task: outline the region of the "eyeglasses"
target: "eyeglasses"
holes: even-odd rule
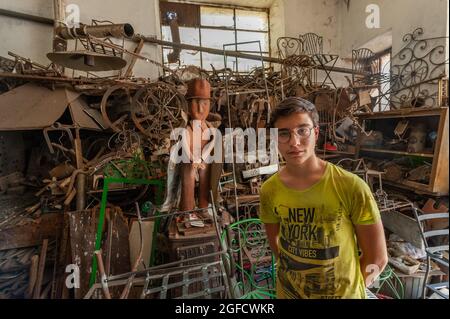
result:
[[[301,127],[290,130],[288,129],[279,129],[278,132],[278,142],[284,144],[289,142],[292,136],[292,132],[293,132],[301,138],[304,139],[310,138],[312,130],[316,127],[312,126],[314,127]]]

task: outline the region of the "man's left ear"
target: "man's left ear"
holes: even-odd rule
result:
[[[317,143],[317,141],[319,136],[320,130],[319,126],[316,126],[314,129],[315,135],[315,139]]]

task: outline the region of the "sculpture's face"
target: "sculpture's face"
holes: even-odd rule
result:
[[[189,101],[189,113],[190,117],[192,120],[196,120],[205,121],[207,118],[209,114],[210,110],[210,100],[208,99],[203,99],[195,98]]]

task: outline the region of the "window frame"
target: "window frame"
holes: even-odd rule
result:
[[[243,32],[262,33],[267,35],[267,47],[268,51],[261,51],[261,54],[271,56],[271,48],[270,25],[270,8],[262,8],[244,7],[229,5],[221,5],[205,3],[197,3],[189,1],[188,3],[198,6],[200,18],[200,23],[198,27],[199,37],[199,46],[202,46],[202,35],[201,37],[202,30],[214,30],[233,31],[236,44],[238,40],[238,32]],[[203,25],[202,21],[201,10],[203,8],[213,8],[217,9],[220,8],[233,10],[233,27],[229,27],[213,26]],[[246,11],[263,12],[267,15],[267,30],[254,30],[237,28],[236,10]],[[171,47],[161,46],[161,51],[163,63],[167,67],[169,64],[164,55],[164,49],[172,49]],[[204,63],[203,55],[205,52],[200,51],[200,68],[206,70]],[[234,58],[237,72],[239,72],[239,58]],[[248,53],[252,54],[253,53],[259,54],[260,52],[243,50],[239,50],[239,52]],[[162,29],[164,25],[161,21],[160,26],[161,36],[163,33]],[[237,44],[234,49],[237,51]],[[177,65],[181,65],[180,60]],[[175,5],[177,2],[173,2]]]

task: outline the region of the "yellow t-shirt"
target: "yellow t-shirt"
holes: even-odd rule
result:
[[[377,223],[380,219],[380,213],[369,186],[359,177],[328,162],[324,175],[318,182],[306,190],[300,191],[286,187],[280,179],[278,173],[269,178],[262,186],[260,193],[260,218],[263,223],[280,223],[279,247],[280,257],[277,263],[277,298],[317,298],[328,299],[351,298],[357,299],[366,297],[364,281],[360,269],[358,249],[353,225],[367,225]]]

